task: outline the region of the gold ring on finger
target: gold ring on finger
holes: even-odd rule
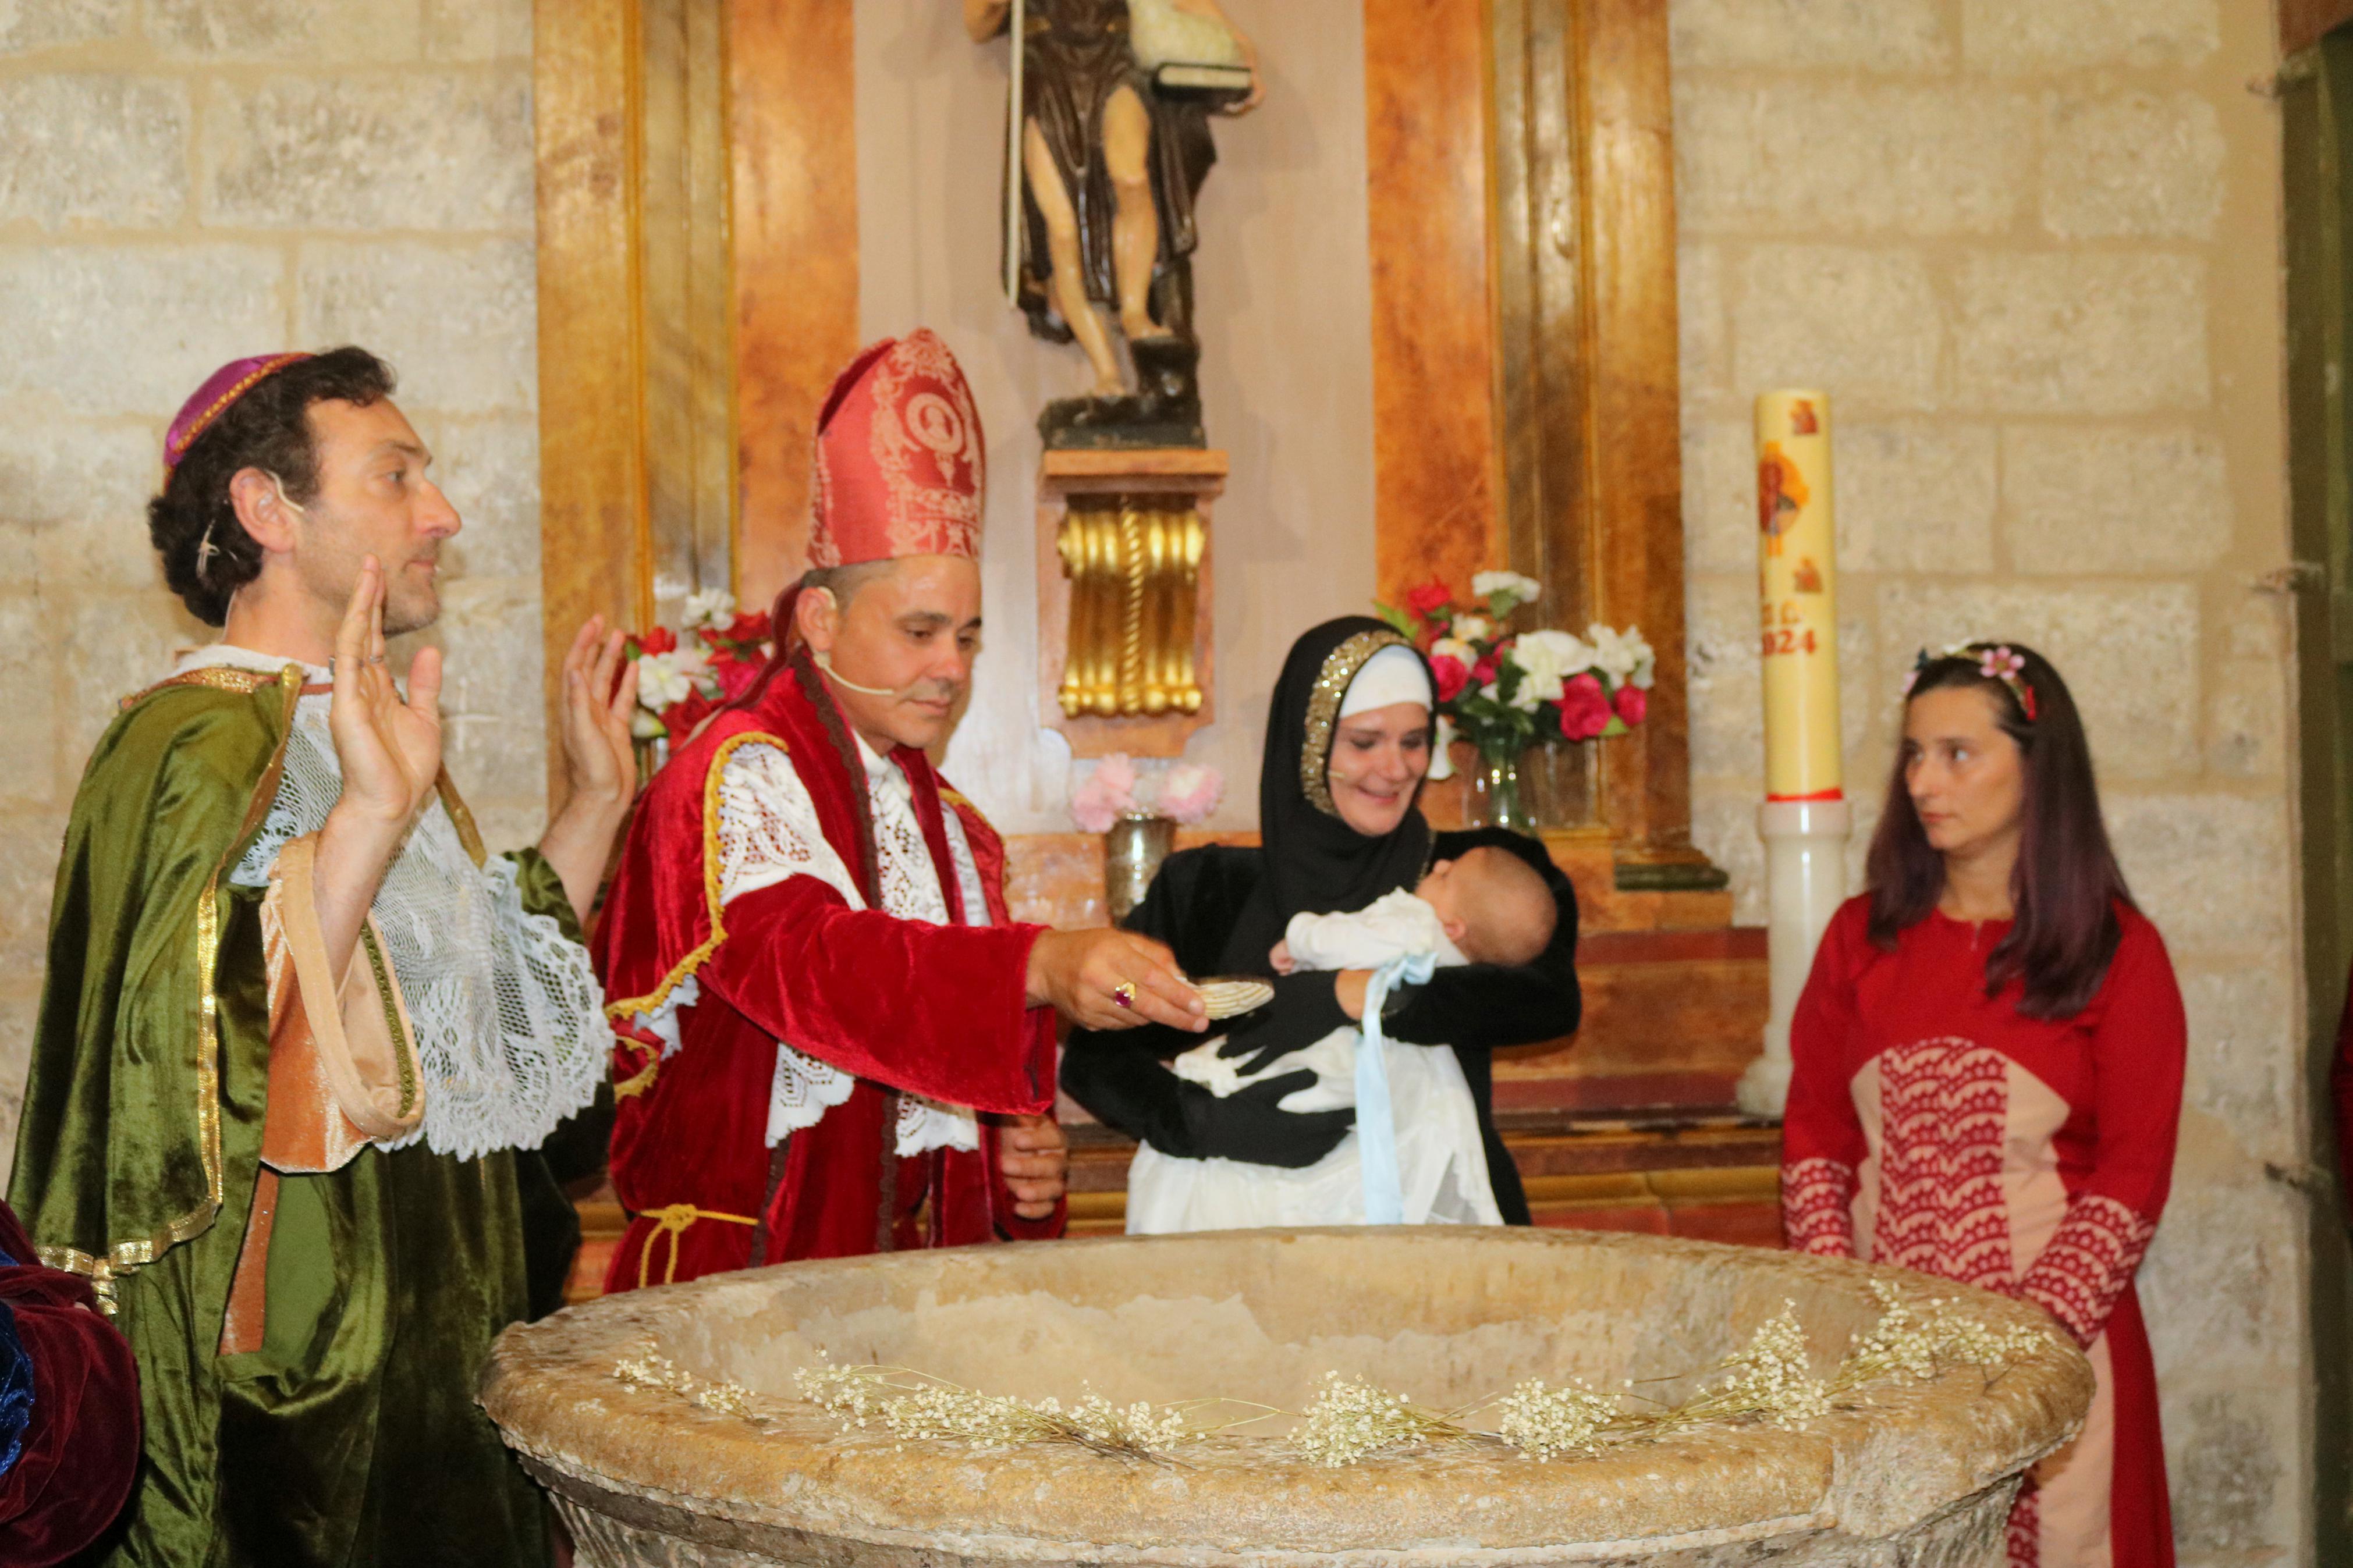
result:
[[[1112,995],[1114,1004],[1124,1009],[1132,1009],[1135,1006],[1136,986],[1131,982],[1123,981],[1113,988]]]

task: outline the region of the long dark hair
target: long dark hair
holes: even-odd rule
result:
[[[1917,668],[1907,702],[1934,689],[1969,688],[1984,691],[1996,706],[1999,726],[2017,744],[2022,765],[2021,833],[2010,885],[2015,923],[1987,958],[1985,976],[1989,997],[2016,980],[2023,986],[2017,1010],[2031,1018],[2064,1018],[2080,1012],[2097,992],[2122,936],[2115,907],[2133,904],[2104,825],[2088,745],[2072,693],[2048,659],[2021,644],[1974,643],[1926,660]],[[1909,794],[1905,756],[1900,750],[1867,858],[1871,940],[1892,952],[1901,931],[1927,917],[1943,893],[1943,858],[1926,838]],[[1985,674],[1989,653],[2020,661],[2012,679]]]

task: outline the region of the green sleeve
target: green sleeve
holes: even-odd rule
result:
[[[257,896],[227,887],[227,872],[259,829],[275,788],[278,760],[296,689],[269,681],[247,691],[200,684],[164,686],[134,700],[103,736],[85,773],[68,826],[52,908],[45,986],[37,1019],[9,1198],[43,1254],[100,1278],[145,1266],[210,1227],[222,1206],[248,1202],[259,1148],[267,1080],[268,999],[259,951]]]
[[[585,946],[586,940],[577,915],[554,868],[535,847],[509,852],[504,857],[516,866],[517,889],[525,912],[554,919],[566,940]]]

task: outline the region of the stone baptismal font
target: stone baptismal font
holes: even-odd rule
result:
[[[782,1266],[610,1297],[504,1333],[480,1399],[531,1472],[553,1490],[586,1564],[923,1563],[1410,1564],[1679,1563],[2000,1564],[2005,1513],[2022,1473],[2069,1439],[2090,1405],[2091,1368],[2035,1307],[1906,1272],[1755,1249],[1606,1233],[1430,1227],[1209,1234],[950,1250]],[[1740,1363],[1779,1322],[1783,1346],[1830,1397],[1804,1419],[1752,1415],[1676,1422],[1544,1458],[1493,1436],[1439,1436],[1334,1464],[1296,1414],[1265,1417],[1141,1456],[1066,1442],[988,1443],[910,1434],[803,1396],[853,1367],[896,1367],[987,1394],[1175,1405],[1196,1426],[1219,1426],[1267,1409],[1309,1414],[1335,1373],[1488,1431],[1493,1415],[1460,1414],[1532,1381],[1600,1390],[1624,1412],[1696,1409],[1727,1374],[1781,1388],[1789,1360]],[[1916,1375],[1855,1380],[1851,1348],[1908,1311],[1960,1322],[1986,1365],[1944,1354]]]

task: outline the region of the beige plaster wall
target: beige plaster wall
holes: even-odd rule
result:
[[[1373,591],[1372,415],[1361,12],[1346,0],[1231,0],[1229,15],[1259,43],[1267,64],[1268,100],[1254,114],[1216,124],[1219,160],[1202,191],[1195,272],[1208,437],[1230,454],[1233,475],[1213,517],[1218,720],[1192,739],[1187,756],[1219,767],[1230,786],[1218,826],[1254,826],[1256,776],[1270,691],[1293,637],[1330,616],[1367,612]],[[1037,677],[1035,477],[1042,446],[1033,422],[1046,400],[1083,391],[1088,378],[1080,352],[1033,339],[997,286],[1008,44],[972,44],[949,0],[857,0],[857,82],[862,333],[868,340],[931,323],[951,341],[974,384],[989,437],[990,483],[984,561],[987,632],[974,700],[947,752],[948,773],[1008,832],[1068,832],[1069,749],[1059,734],[1041,729]]]
[[[436,470],[468,524],[453,546],[439,639],[450,655],[448,763],[497,845],[534,837],[542,807],[529,0],[17,0],[0,6],[0,550],[16,564],[0,585],[0,671],[13,727],[0,771],[0,1178],[10,1163],[58,842],[85,757],[121,697],[167,672],[173,651],[213,637],[164,591],[146,535],[142,503],[160,479],[161,434],[182,400],[221,362],[255,352],[356,341],[388,357],[403,374],[400,400],[438,456]]]
[[[2269,6],[2242,0],[1673,0],[1695,810],[1698,840],[1734,873],[1744,922],[1764,915],[1754,809],[1761,792],[1750,396],[1768,385],[1821,385],[1834,400],[1848,784],[1859,802],[1856,866],[1894,756],[1899,684],[1918,647],[1988,634],[2029,641],[2054,658],[2084,705],[2119,856],[2179,964],[2192,1026],[2189,1079],[2174,1194],[2142,1281],[2158,1357],[2184,1563],[2296,1561],[2306,1482],[2300,1200],[2264,1172],[2307,1157],[2301,1111],[2284,603],[2256,582],[2285,561],[2275,110],[2247,85],[2273,69]]]

